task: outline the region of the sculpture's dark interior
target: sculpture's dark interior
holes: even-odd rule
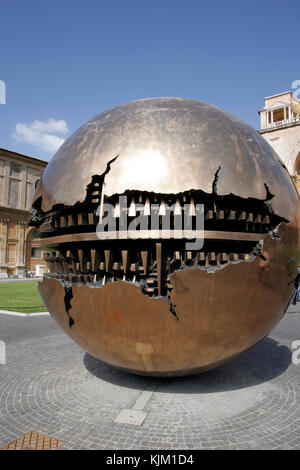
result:
[[[124,232],[118,195],[102,198],[104,175],[94,175],[91,182],[87,187],[85,200],[72,206],[56,205],[47,214],[41,210],[41,197],[34,202],[30,224],[39,227],[40,236],[49,247],[45,256],[51,275],[60,279],[75,282],[86,282],[101,286],[113,281],[122,280],[139,283],[144,293],[151,296],[168,296],[172,287],[169,281],[173,272],[181,269],[198,268],[212,271],[232,262],[251,260],[258,255],[262,256],[261,239],[268,234],[272,233],[279,224],[287,221],[274,213],[270,202],[273,196],[265,184],[266,198],[262,200],[251,198],[242,198],[232,194],[221,196],[217,194],[217,183],[220,167],[216,173],[211,194],[200,190],[192,190],[179,194],[160,194],[135,191],[126,191],[122,196],[128,197],[125,209],[127,220],[125,230],[141,214],[142,226],[136,225],[139,239],[123,238],[119,239],[120,232]],[[114,225],[112,233],[105,231],[105,240],[98,239],[79,241],[78,234],[96,233],[102,203],[111,204]],[[199,250],[186,249],[187,239],[176,229],[180,226],[196,234],[199,211],[203,211],[205,234],[204,244]],[[157,222],[157,230],[163,230],[169,222],[170,236],[162,239],[155,235],[151,226],[151,214]],[[53,238],[67,235],[71,237],[62,243]],[[143,212],[139,213],[139,204],[143,204]],[[101,216],[106,216],[105,210]]]

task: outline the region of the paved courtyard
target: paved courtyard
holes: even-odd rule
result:
[[[86,353],[68,338],[49,316],[22,317],[0,314],[0,339],[6,343],[6,364],[0,364],[0,448],[9,442],[32,430],[66,441],[61,449],[267,449],[300,449],[300,366],[292,363],[292,342],[300,339],[300,304],[291,307],[281,322],[270,335],[240,357],[218,369],[201,375],[171,379],[157,379],[134,376],[114,369]]]

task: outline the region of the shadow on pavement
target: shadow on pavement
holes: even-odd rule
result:
[[[84,356],[84,364],[88,371],[96,377],[103,380],[119,386],[137,389],[142,389],[151,383],[160,387],[158,392],[173,393],[198,394],[201,393],[213,393],[236,390],[257,385],[271,380],[279,376],[285,372],[291,362],[292,353],[288,347],[281,345],[272,338],[266,337],[247,351],[237,358],[218,368],[211,371],[200,374],[190,376],[171,378],[159,378],[139,376],[128,373],[117,369],[103,362],[87,353]]]

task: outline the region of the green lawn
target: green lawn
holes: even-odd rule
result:
[[[25,282],[0,282],[0,310],[5,310],[28,313],[47,311],[47,310],[39,293],[37,287],[37,281],[29,281]]]

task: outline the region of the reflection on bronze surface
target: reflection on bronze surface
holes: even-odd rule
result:
[[[52,316],[77,343],[93,355],[117,367],[140,374],[159,376],[181,375],[203,371],[217,366],[241,353],[265,336],[282,317],[294,292],[293,282],[299,261],[299,203],[296,190],[287,172],[269,145],[250,127],[233,116],[205,103],[174,98],[159,98],[137,101],[116,107],[91,120],[68,139],[50,163],[36,192],[31,222],[39,228],[41,242],[50,271],[39,285],[40,292]],[[184,203],[192,206],[191,229],[195,235],[195,204],[205,204],[204,247],[195,251],[187,251],[184,237],[172,225],[169,239],[164,239],[162,230],[141,229],[136,240],[126,239],[120,227],[119,195],[126,195],[129,203],[125,208],[130,220],[134,217],[137,204],[142,202],[146,219],[155,206],[162,218],[167,205],[176,205],[177,217],[182,218]],[[98,206],[104,202],[112,203],[116,226],[105,239],[99,239],[95,232],[99,217]]]
[[[209,193],[217,169],[221,167],[218,183],[218,195],[233,193],[237,196],[263,199],[265,195],[264,183],[271,189],[274,195],[273,208],[279,216],[290,219],[297,196],[287,171],[282,165],[270,145],[251,127],[231,114],[214,106],[199,101],[177,98],[151,98],[127,103],[108,110],[89,121],[73,134],[61,147],[45,170],[40,190],[43,200],[42,209],[47,211],[55,204],[73,205],[84,199],[86,187],[90,183],[92,175],[104,173],[108,162],[119,153],[119,158],[113,162],[105,180],[105,195],[123,194],[127,189],[160,193],[178,193],[193,189],[201,189]],[[282,192],[287,192],[286,198],[282,199]]]
[[[170,305],[165,298],[151,298],[143,294],[140,287],[131,283],[122,281],[111,282],[100,289],[73,283],[70,314],[75,324],[70,328],[65,306],[65,289],[60,280],[45,278],[39,286],[40,293],[52,316],[60,325],[81,347],[102,360],[120,368],[141,374],[159,376],[183,375],[202,371],[215,367],[242,352],[264,337],[278,323],[295,289],[288,285],[293,276],[299,256],[297,248],[292,245],[281,246],[276,240],[269,240],[265,245],[264,253],[268,257],[266,262],[258,257],[252,262],[243,262],[228,265],[224,268],[211,273],[198,269],[188,269],[175,272],[171,279],[172,286],[171,301],[175,306],[177,318],[170,312]]]

